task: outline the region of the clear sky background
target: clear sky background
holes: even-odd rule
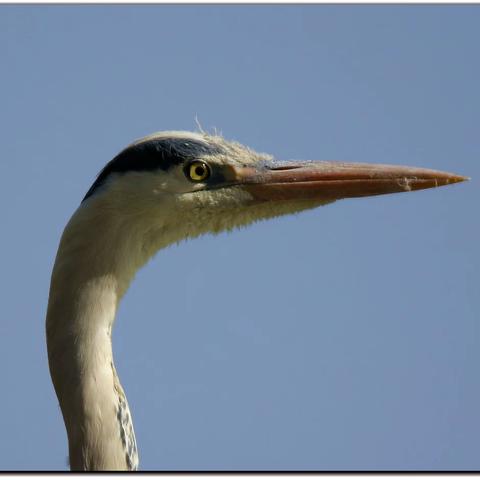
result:
[[[480,469],[480,294],[479,290],[480,66],[480,7],[472,6],[0,6],[1,264],[2,317],[0,323],[0,469],[64,469],[67,465],[66,433],[47,368],[44,325],[51,269],[62,230],[103,165],[133,139],[161,129],[195,129],[195,115],[205,129],[219,128],[224,135],[282,159],[330,159],[423,166],[472,176],[471,182],[434,190],[372,198],[347,200],[313,211],[258,224],[230,234],[203,237],[162,251],[140,272],[121,305],[114,334],[115,361],[132,409],[142,469],[370,469]]]

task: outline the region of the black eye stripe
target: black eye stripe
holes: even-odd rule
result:
[[[148,140],[132,145],[121,152],[104,167],[82,201],[94,194],[106,181],[109,176],[113,173],[126,173],[130,171],[150,171],[159,170],[168,171],[171,167],[183,164],[207,155],[215,155],[223,152],[219,146],[200,141],[196,139],[182,138],[161,138]]]

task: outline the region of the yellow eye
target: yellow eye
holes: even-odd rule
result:
[[[200,182],[206,180],[210,175],[210,169],[208,165],[204,162],[200,161],[191,162],[187,168],[187,175],[189,179],[196,182]]]

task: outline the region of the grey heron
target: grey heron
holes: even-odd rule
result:
[[[138,140],[123,150],[103,168],[64,229],[52,273],[46,323],[47,344],[50,373],[60,405],[68,437],[70,467],[74,470],[132,470],[138,468],[138,455],[132,420],[126,397],[116,372],[112,351],[111,334],[117,308],[136,272],[159,250],[175,242],[210,232],[216,233],[261,220],[317,207],[341,199],[424,189],[464,181],[467,177],[428,169],[386,165],[319,161],[299,162],[281,162],[235,142],[226,141],[221,136],[186,132],[160,132]]]

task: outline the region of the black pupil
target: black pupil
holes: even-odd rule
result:
[[[200,177],[202,177],[204,174],[204,167],[202,166],[196,166],[195,169],[195,174]]]

